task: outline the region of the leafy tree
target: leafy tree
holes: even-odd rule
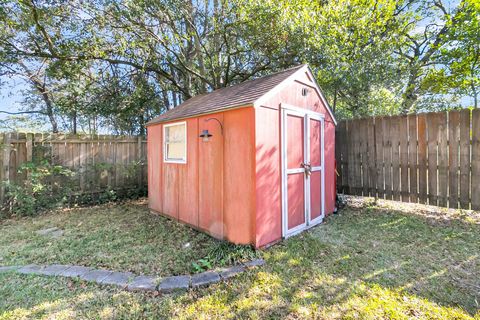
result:
[[[480,81],[480,5],[479,1],[467,0],[463,2],[464,10],[455,17],[459,21],[449,31],[446,36],[450,41],[450,45],[441,49],[441,57],[444,68],[432,70],[425,82],[424,86],[424,90],[434,93],[458,96],[468,96],[472,97],[474,107],[478,108],[479,91]]]
[[[451,37],[453,30],[459,30],[463,27],[461,22],[466,10],[466,1],[461,1],[458,6],[450,9],[440,0],[428,0],[418,1],[410,0],[405,2],[405,5],[399,8],[399,13],[403,11],[410,20],[405,29],[400,33],[395,52],[398,56],[400,64],[403,64],[401,71],[405,76],[406,80],[402,95],[401,113],[416,112],[416,103],[419,97],[428,92],[425,88],[427,87],[432,74],[438,73],[438,70],[445,68],[443,53],[442,49],[451,46],[456,46],[454,37]]]

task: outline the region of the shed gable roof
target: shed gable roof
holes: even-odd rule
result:
[[[246,81],[236,85],[215,90],[212,92],[198,95],[187,100],[178,106],[153,119],[146,124],[148,125],[178,119],[186,118],[207,113],[210,113],[236,107],[251,105],[258,99],[306,65],[300,65],[295,67],[252,80]]]

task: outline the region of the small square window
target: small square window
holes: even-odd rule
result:
[[[164,125],[164,162],[181,163],[186,163],[186,149],[187,143],[186,139],[187,135],[186,122],[179,123],[175,123],[169,124]]]

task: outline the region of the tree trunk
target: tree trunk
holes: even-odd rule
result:
[[[474,100],[474,108],[478,108],[478,92],[474,82],[472,80],[471,85],[472,93]]]
[[[332,112],[335,113],[337,100],[337,89],[335,86],[334,92],[333,107],[333,108]]]
[[[49,95],[47,89],[46,91],[46,86],[45,81],[41,81],[37,76],[32,73],[26,65],[21,62],[19,63],[25,71],[28,76],[28,79],[35,88],[40,94],[46,106],[46,113],[48,117],[51,124],[53,133],[58,133],[58,124],[54,114],[52,102]]]
[[[72,115],[72,132],[73,134],[77,134],[77,113],[75,109]]]
[[[407,84],[405,90],[403,94],[403,98],[401,106],[401,114],[407,114],[414,111],[414,104],[418,101],[417,89],[416,87],[419,76],[419,69],[416,67],[410,67],[408,83]]]
[[[37,87],[41,93],[43,99],[46,105],[46,113],[48,117],[52,127],[52,132],[54,133],[58,133],[58,124],[54,115],[53,108],[50,98],[43,85],[39,87]]]

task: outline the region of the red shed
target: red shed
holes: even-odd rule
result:
[[[148,166],[149,206],[152,211],[180,221],[220,239],[224,239],[239,244],[251,244],[258,248],[270,244],[320,223],[326,215],[335,211],[335,172],[334,163],[335,119],[308,66],[302,65],[290,69],[192,98],[148,123]]]

